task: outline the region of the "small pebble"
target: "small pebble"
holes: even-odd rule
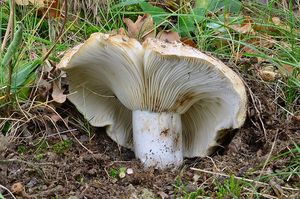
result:
[[[134,174],[133,173],[133,169],[132,168],[128,168],[126,172],[128,175]]]

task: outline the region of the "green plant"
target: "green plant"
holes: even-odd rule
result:
[[[198,190],[188,193],[185,193],[184,195],[184,199],[196,199],[199,197],[197,196],[202,196],[204,191],[202,189],[198,189]]]
[[[46,140],[44,139],[38,139],[34,141],[34,145],[36,146],[35,148],[35,152],[33,153],[37,154],[41,154],[46,152],[48,148],[48,144]]]
[[[120,178],[124,178],[126,174],[126,169],[128,168],[124,167],[121,167],[117,169],[113,168],[110,169],[109,174],[110,177],[115,178],[119,177]]]
[[[35,155],[35,159],[38,160],[42,160],[45,156],[45,154],[41,154],[43,153]]]
[[[260,176],[260,180],[267,181],[268,181],[275,177],[275,176],[285,181],[289,181],[288,180],[293,178],[295,179],[299,179],[300,177],[300,147],[298,144],[294,143],[287,150],[273,157],[269,160],[268,164],[277,165],[277,169],[274,172],[267,175]],[[296,183],[296,186],[300,185],[299,183]]]
[[[0,199],[5,199],[5,198],[1,193],[0,191]]]
[[[239,198],[241,194],[241,182],[238,180],[233,177],[235,176],[230,176],[230,178],[225,180],[221,185],[221,183],[217,183],[217,191],[216,193],[218,198],[223,198],[227,197],[234,198]]]
[[[19,145],[17,149],[17,151],[19,154],[23,154],[27,151],[26,146],[23,145]]]
[[[52,148],[54,152],[60,155],[64,154],[64,153],[70,149],[73,143],[71,140],[64,140],[62,141],[61,141],[53,145]]]
[[[195,199],[199,197],[197,196],[204,196],[204,190],[203,190],[200,188],[197,189],[197,190],[189,192],[187,189],[187,186],[181,178],[182,178],[179,174],[175,179],[175,181],[173,185],[174,187],[174,194],[175,198],[178,198],[182,196],[185,199]]]

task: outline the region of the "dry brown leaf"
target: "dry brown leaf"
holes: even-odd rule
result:
[[[247,43],[252,45],[253,46],[260,46],[258,47],[269,49],[273,47],[276,41],[275,40],[270,37],[272,36],[264,35],[259,36],[261,37],[257,37],[247,40]],[[248,46],[243,46],[240,51],[235,54],[236,59],[240,59],[243,55],[245,53],[247,53],[252,54],[256,52],[256,50]],[[259,61],[266,61],[263,59]]]
[[[164,41],[169,42],[176,41],[180,41],[180,37],[178,33],[171,30],[163,30],[159,32],[156,37],[157,38]]]
[[[21,195],[24,190],[24,187],[22,183],[20,182],[16,182],[18,183],[14,183],[11,188],[12,193],[14,193],[18,195]]]
[[[55,113],[56,114],[51,114],[50,116],[51,120],[55,123],[60,120],[61,120],[61,117],[59,115]]]
[[[194,42],[195,41],[190,38],[183,38],[182,37],[181,42],[192,47],[196,48],[197,46],[198,45]]]
[[[273,16],[272,21],[275,25],[281,25],[281,21],[279,17],[274,17]]]
[[[108,32],[110,34],[115,34],[126,35],[126,33],[124,29],[125,28],[120,28],[118,29],[114,29]]]
[[[51,95],[54,101],[58,103],[62,103],[66,101],[66,97],[67,97],[65,93],[64,95],[64,89],[61,88],[59,81],[53,81],[52,87],[53,85],[53,90]]]
[[[128,35],[130,37],[135,38],[142,41],[146,39],[147,38],[154,38],[155,36],[154,27],[154,23],[152,17],[148,14],[143,15],[145,16],[138,16],[138,18],[135,23],[131,19],[127,18],[124,18],[123,20],[127,27]]]
[[[57,18],[62,17],[61,11],[60,0],[45,0],[44,2],[43,0],[44,6],[39,9],[38,15],[41,16],[45,15],[46,12],[46,18]]]
[[[279,71],[282,75],[289,76],[293,73],[294,67],[287,64],[283,64],[282,67],[279,67]]]
[[[242,33],[240,34],[244,34],[249,33],[254,34],[255,32],[253,28],[253,19],[249,16],[245,16],[245,19],[244,19],[242,24],[238,25],[230,25],[231,28],[237,32]]]
[[[294,123],[299,123],[300,125],[300,115],[296,115],[291,118],[296,122]]]
[[[271,82],[275,80],[279,75],[278,73],[272,71],[261,69],[263,70],[259,70],[258,72],[261,78],[265,81]]]

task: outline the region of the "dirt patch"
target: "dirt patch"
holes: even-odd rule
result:
[[[55,128],[45,129],[41,123],[32,121],[26,124],[26,128],[20,127],[17,135],[4,143],[5,138],[1,136],[0,173],[0,184],[9,189],[16,183],[21,182],[24,191],[14,194],[21,198],[152,198],[178,198],[193,193],[203,196],[209,196],[213,198],[220,197],[221,187],[227,183],[231,174],[235,176],[235,179],[246,178],[242,183],[251,183],[255,189],[245,185],[240,185],[240,198],[247,198],[251,196],[270,197],[281,197],[297,198],[300,186],[299,169],[299,161],[297,167],[291,167],[291,162],[299,153],[289,153],[296,144],[300,145],[300,126],[297,121],[287,117],[283,109],[278,107],[285,105],[276,92],[276,83],[268,83],[260,82],[252,75],[248,75],[243,77],[248,86],[249,103],[248,116],[245,124],[236,134],[230,144],[222,148],[212,157],[192,159],[186,159],[183,168],[161,171],[153,168],[145,170],[140,163],[134,158],[134,154],[130,150],[120,147],[106,136],[103,129],[90,129],[95,135],[91,136],[84,132],[69,131],[59,134],[54,132],[66,130],[62,122],[57,121]],[[61,116],[69,116],[69,108],[61,107]],[[296,168],[295,173],[287,172],[289,176],[284,175],[284,168]],[[1,191],[6,198],[11,198],[10,194],[2,188]],[[288,154],[280,159],[273,159],[277,154]],[[77,128],[70,121],[70,129]],[[45,110],[39,110],[41,115],[45,114]],[[45,126],[51,126],[49,120]],[[298,102],[295,106],[300,106]]]

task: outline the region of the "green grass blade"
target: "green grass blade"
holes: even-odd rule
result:
[[[9,63],[9,62],[16,52],[22,40],[22,33],[23,31],[21,25],[18,30],[15,32],[13,41],[10,44],[8,48],[6,53],[5,54],[1,63],[1,67],[7,67]]]
[[[13,93],[18,92],[16,91],[23,87],[28,80],[35,71],[40,65],[42,63],[42,59],[38,59],[36,60],[28,63],[21,67],[22,68],[20,71],[13,73],[12,78],[12,84],[11,89]]]

